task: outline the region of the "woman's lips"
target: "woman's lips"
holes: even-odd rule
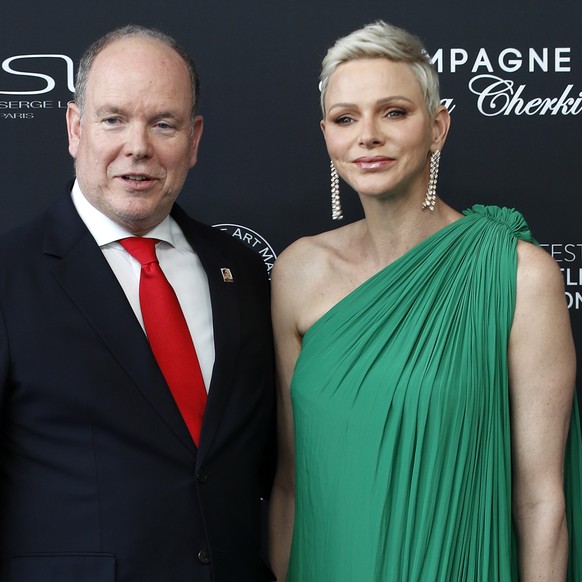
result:
[[[358,168],[368,170],[382,169],[388,166],[393,163],[394,159],[383,156],[375,156],[373,157],[362,157],[355,160],[354,159],[354,163]]]

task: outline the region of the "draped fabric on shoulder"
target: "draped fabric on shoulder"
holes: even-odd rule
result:
[[[425,240],[344,298],[310,328],[304,337],[291,388],[296,438],[296,515],[288,582],[351,582],[355,580],[407,582],[506,581],[518,579],[511,515],[511,459],[507,348],[515,305],[518,238],[535,243],[522,216],[516,211],[494,207],[473,206],[463,217]],[[569,502],[570,538],[577,548],[572,555],[582,555],[580,431],[576,416],[568,449],[567,494],[577,499],[577,507]],[[579,569],[569,580],[582,580]]]

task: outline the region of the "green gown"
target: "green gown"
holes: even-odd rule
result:
[[[511,516],[511,461],[507,347],[515,303],[518,238],[534,242],[523,217],[517,211],[493,207],[473,206],[461,219],[437,232],[353,291],[320,319],[306,332],[291,386],[296,445],[296,513],[288,582],[477,582],[518,580],[516,548]],[[568,446],[565,477],[571,547],[568,581],[582,581],[582,480],[580,426],[575,405]]]

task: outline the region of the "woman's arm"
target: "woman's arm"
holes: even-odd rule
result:
[[[294,260],[287,261],[285,253],[277,260],[272,273],[272,311],[277,373],[278,460],[276,473],[270,501],[269,524],[269,540],[271,565],[279,581],[283,582],[286,578],[293,530],[295,499],[294,460],[294,437],[293,420],[290,395],[290,387],[293,370],[301,348],[301,338],[297,331],[294,305],[297,297],[296,281],[300,279],[294,269]]]
[[[513,515],[518,537],[520,574],[521,582],[542,581],[557,582],[566,580],[568,541],[562,477],[564,449],[567,437],[575,380],[575,355],[568,312],[564,295],[563,278],[557,265],[545,251],[521,241],[518,245],[518,267],[516,309],[509,344],[509,369],[512,428]]]

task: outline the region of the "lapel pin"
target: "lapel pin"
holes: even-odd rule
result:
[[[230,269],[228,268],[221,268],[221,272],[223,279],[224,283],[230,283],[234,282],[234,278]]]

